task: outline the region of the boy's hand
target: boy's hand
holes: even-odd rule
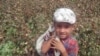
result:
[[[43,54],[48,53],[46,52],[50,49],[52,41],[54,40],[54,37],[52,35],[48,41],[44,41],[42,45],[42,50],[41,48],[42,53],[45,53]]]
[[[51,44],[55,47],[50,47],[60,51],[62,53],[66,53],[66,50],[61,41],[53,40]]]

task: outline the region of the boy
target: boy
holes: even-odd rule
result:
[[[79,50],[77,40],[71,35],[74,29],[74,25],[76,21],[76,16],[72,10],[68,8],[60,8],[58,9],[54,12],[53,25],[50,27],[49,28],[44,34],[40,37],[39,38],[37,41],[36,45],[36,49],[40,55],[47,56],[77,56],[78,52],[78,48]]]

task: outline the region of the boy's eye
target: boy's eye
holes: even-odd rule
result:
[[[66,24],[65,28],[69,28],[68,24],[67,26]]]
[[[72,26],[73,25],[65,25],[65,28],[68,28]]]
[[[61,28],[63,26],[61,25],[55,25],[59,28]]]
[[[69,28],[71,26],[69,25],[56,25],[57,28]]]

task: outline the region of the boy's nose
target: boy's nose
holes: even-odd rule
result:
[[[64,27],[63,29],[62,27],[60,30],[61,33],[64,33],[65,31]]]

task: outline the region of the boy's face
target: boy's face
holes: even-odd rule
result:
[[[63,39],[69,36],[72,32],[74,28],[72,24],[67,23],[63,22],[55,22],[54,24],[56,33],[58,37],[59,36],[62,40]]]

